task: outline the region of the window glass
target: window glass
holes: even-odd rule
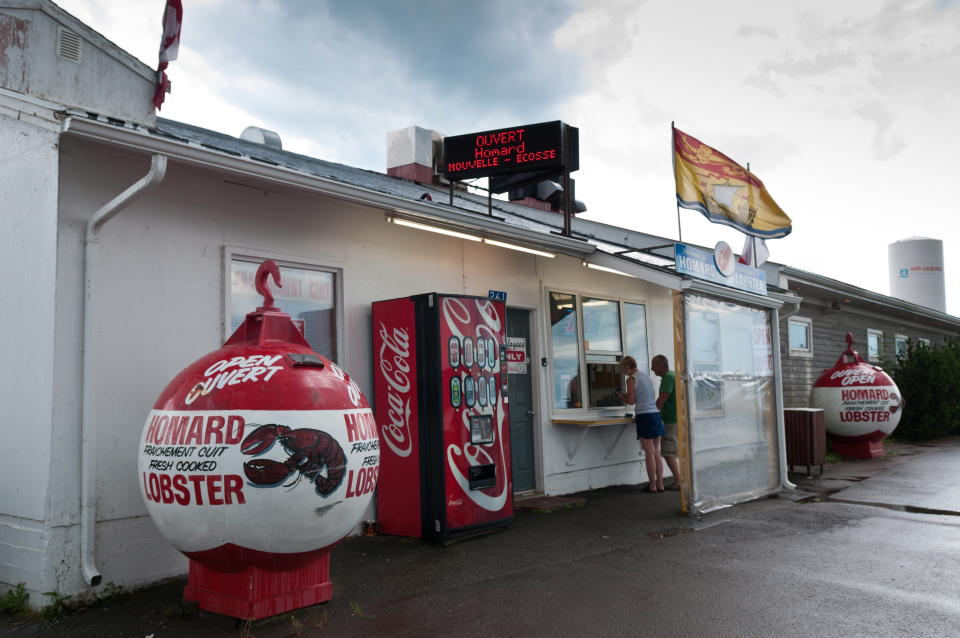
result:
[[[616,356],[610,356],[608,362],[595,361],[588,356],[587,369],[587,383],[589,402],[589,407],[603,407],[622,406],[623,404],[615,393],[624,389],[624,377],[619,368],[619,363]]]
[[[867,336],[867,347],[869,360],[874,361],[879,360],[882,355],[882,333],[873,330],[869,330]]]
[[[583,297],[584,347],[587,351],[621,352],[621,335],[620,326],[619,303],[615,301]]]
[[[792,320],[789,323],[789,346],[791,350],[795,350],[810,351],[810,336],[809,323]]]
[[[895,353],[897,357],[906,357],[907,351],[908,337],[901,335],[896,335],[895,340]]]
[[[549,308],[551,327],[551,354],[552,360],[554,409],[582,408],[580,371],[580,354],[577,321],[577,301],[575,295],[563,293],[549,292]]]
[[[275,298],[275,305],[291,316],[294,323],[299,328],[314,351],[336,361],[337,357],[336,342],[335,273],[314,269],[280,265],[282,288],[276,288],[271,277],[267,279],[267,285]],[[255,290],[255,274],[261,262],[232,259],[231,263],[230,326],[231,333],[239,327],[246,315],[262,305],[263,297]]]
[[[625,302],[623,306],[625,354],[633,356],[637,361],[638,369],[644,372],[649,372],[650,356],[648,352],[647,343],[645,305]],[[663,354],[671,361],[673,352],[658,353]]]
[[[929,347],[930,343],[930,340],[925,338],[919,338],[918,341],[919,345],[923,347]]]

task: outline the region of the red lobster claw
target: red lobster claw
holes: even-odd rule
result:
[[[241,450],[244,455],[256,455],[264,452],[271,448],[282,431],[280,428],[286,428],[286,426],[279,426],[275,424],[262,425],[249,434],[241,443]]]
[[[268,459],[255,459],[243,464],[245,474],[249,481],[256,485],[277,485],[287,478],[294,470],[285,463]]]

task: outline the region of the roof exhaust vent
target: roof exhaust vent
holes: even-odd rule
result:
[[[387,132],[387,175],[426,184],[434,184],[439,182],[435,177],[439,173],[437,165],[441,154],[443,137],[439,132],[415,126]]]
[[[239,139],[271,147],[282,151],[282,144],[280,136],[276,132],[253,126],[248,126],[241,134]]]

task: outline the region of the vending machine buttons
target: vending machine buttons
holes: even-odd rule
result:
[[[459,408],[462,403],[462,394],[461,379],[457,376],[453,376],[450,381],[450,399],[451,405],[455,408]]]

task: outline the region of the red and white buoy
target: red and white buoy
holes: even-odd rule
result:
[[[275,307],[266,281],[269,276],[280,286],[279,268],[269,260],[257,270],[256,288],[264,297],[264,305],[253,311],[220,349],[207,354],[179,373],[161,393],[144,425],[139,454],[139,484],[148,511],[161,533],[191,560],[185,598],[198,602],[202,609],[239,618],[262,618],[331,599],[328,548],[345,537],[359,523],[371,500],[379,469],[379,440],[371,408],[353,380],[329,359],[314,353],[289,316]]]
[[[832,440],[832,450],[841,456],[868,459],[883,456],[884,452],[882,440],[895,430],[902,413],[903,401],[895,382],[880,367],[865,362],[853,348],[853,334],[846,333],[847,348],[837,361],[834,367],[823,372],[813,386],[811,401],[813,407],[823,409],[826,429]]]

